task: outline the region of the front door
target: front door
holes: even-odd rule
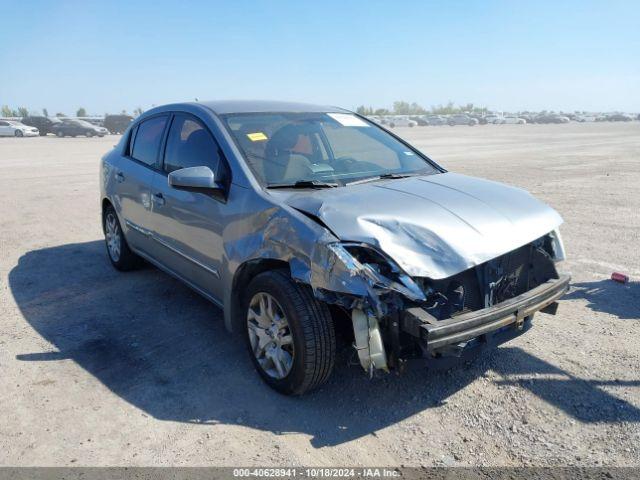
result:
[[[182,168],[204,166],[211,168],[219,182],[224,183],[228,180],[228,168],[217,143],[213,136],[200,120],[191,115],[180,113],[174,115],[167,137],[164,159],[161,171],[154,172],[151,191],[152,211],[150,226],[155,243],[152,256],[192,285],[216,300],[222,300],[220,275],[223,259],[223,236],[224,220],[227,204],[224,195],[216,196],[210,192],[202,192],[178,190],[169,186],[167,176],[171,172]]]

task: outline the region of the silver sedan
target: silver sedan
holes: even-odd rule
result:
[[[399,369],[407,360],[418,359],[428,364],[474,357],[485,347],[503,342],[529,329],[535,312],[555,314],[558,300],[568,288],[569,276],[559,274],[555,265],[564,259],[564,249],[558,228],[562,221],[555,211],[519,188],[449,172],[399,137],[361,116],[340,108],[278,102],[218,102],[172,104],[147,111],[132,123],[117,146],[103,157],[100,172],[100,201],[108,255],[115,269],[132,270],[144,260],[171,274],[223,309],[227,329],[241,333],[258,374],[273,388],[287,394],[301,394],[326,382],[334,366],[337,335],[345,336],[366,373]]]

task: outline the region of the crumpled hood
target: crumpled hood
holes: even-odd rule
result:
[[[518,248],[556,229],[563,222],[558,213],[523,190],[495,182],[453,173],[440,174],[374,182],[342,188],[297,192],[287,196],[284,201],[290,206],[317,217],[343,241],[360,242],[374,245],[389,256],[409,275],[437,279],[445,278]]]

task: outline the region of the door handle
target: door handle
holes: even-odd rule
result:
[[[162,193],[160,192],[153,194],[153,199],[154,203],[160,206],[164,205],[165,203],[165,199]]]
[[[115,174],[116,180],[119,183],[121,183],[125,181],[125,177],[123,173],[122,172],[118,172]]]

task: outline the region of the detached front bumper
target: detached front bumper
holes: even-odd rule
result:
[[[554,314],[557,308],[556,301],[566,293],[569,287],[570,275],[562,275],[557,279],[552,279],[525,293],[496,305],[443,320],[438,320],[421,308],[412,308],[403,312],[401,319],[401,327],[403,331],[419,339],[423,352],[432,357],[458,352],[456,356],[471,343],[502,343],[501,341],[491,342],[492,337],[501,335],[506,341],[525,328],[525,324],[536,311]]]

